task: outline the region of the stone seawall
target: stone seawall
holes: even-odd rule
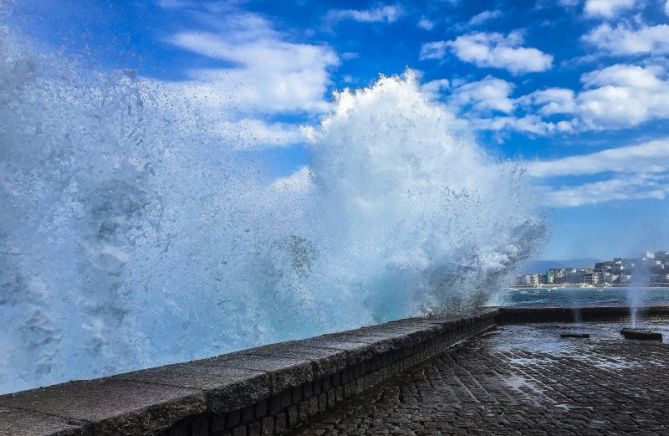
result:
[[[0,396],[0,435],[161,435],[180,436],[281,434],[304,423],[311,417],[445,350],[453,344],[494,326],[497,310],[489,310],[472,317],[417,318],[409,319],[301,340],[269,345],[202,360],[154,368],[88,381],[75,381],[53,386]]]
[[[456,343],[500,324],[540,322],[615,321],[629,319],[630,309],[622,307],[600,307],[596,308],[513,308],[490,309],[469,317],[414,318],[296,341],[274,344],[201,360],[154,368],[88,381],[75,381],[53,386],[0,396],[0,435],[154,435],[175,436],[283,434],[299,427],[316,415],[442,352]],[[669,307],[645,307],[642,312],[650,318],[669,318]]]

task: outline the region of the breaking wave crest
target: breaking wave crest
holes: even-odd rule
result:
[[[474,142],[464,126],[445,108],[424,98],[413,76],[381,78],[369,88],[336,94],[331,111],[310,133],[311,165],[289,178],[268,183],[266,175],[240,160],[234,146],[208,133],[206,110],[175,108],[166,97],[168,88],[126,72],[90,72],[61,57],[44,55],[14,41],[6,29],[0,31],[0,133],[0,347],[0,393],[31,387],[218,354],[267,342],[300,337],[413,315],[468,309],[481,304],[506,280],[516,264],[527,257],[544,230],[528,205],[522,171],[512,164],[498,163]]]

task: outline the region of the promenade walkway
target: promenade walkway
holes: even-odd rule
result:
[[[669,435],[669,344],[625,340],[618,334],[622,325],[614,323],[588,324],[563,324],[507,325],[456,346],[448,351],[350,401],[345,402],[311,420],[308,426],[300,428],[296,434],[310,435],[319,434],[407,434],[592,435],[632,434],[637,435]],[[590,333],[589,339],[560,339],[560,332]],[[653,323],[648,326],[664,333],[665,343],[669,338],[669,323]]]

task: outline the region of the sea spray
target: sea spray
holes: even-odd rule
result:
[[[237,147],[212,133],[215,115],[174,95],[175,84],[145,79],[133,73],[89,71],[62,57],[41,54],[5,31],[0,42],[0,323],[0,392],[208,356],[268,342],[301,337],[407,316],[468,309],[481,303],[505,281],[517,263],[527,257],[544,229],[528,205],[522,170],[513,164],[497,162],[475,143],[465,126],[443,107],[425,99],[412,75],[382,78],[367,89],[337,93],[330,112],[310,133],[311,164],[290,178],[273,181],[238,158]]]

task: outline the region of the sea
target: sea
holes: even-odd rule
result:
[[[669,305],[669,287],[660,288],[642,287],[625,288],[621,287],[609,288],[539,288],[504,289],[488,304],[492,306],[533,306],[537,307],[564,306],[585,306],[624,305],[640,306],[649,305]]]

